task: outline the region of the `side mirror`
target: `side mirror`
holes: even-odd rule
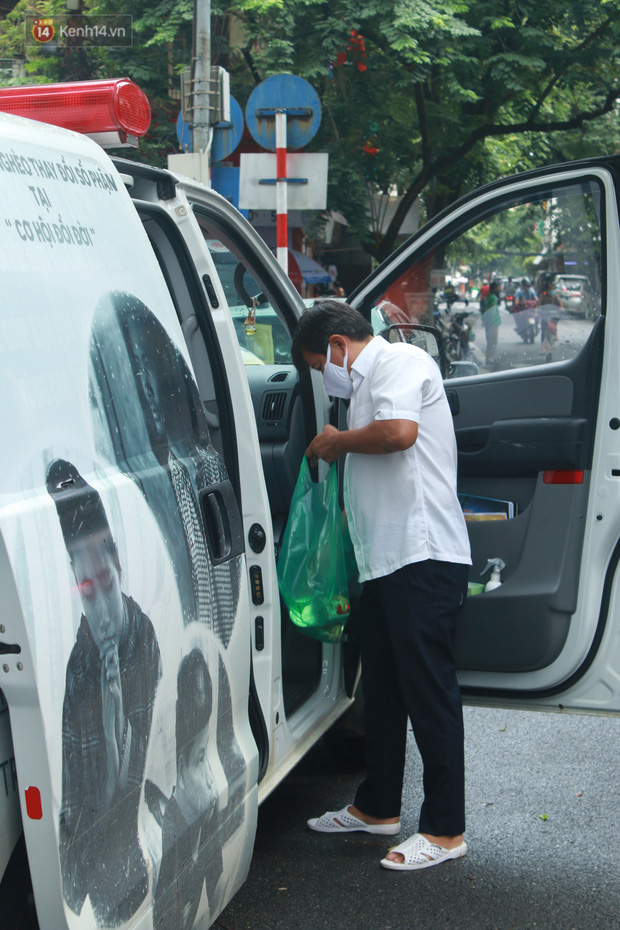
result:
[[[435,360],[445,380],[452,378],[471,376],[479,374],[479,369],[476,363],[472,361],[455,361],[447,357],[443,338],[438,328],[416,323],[394,324],[378,334],[391,343],[404,342],[421,348]]]
[[[404,342],[422,349],[434,359],[442,371],[443,377],[447,376],[443,366],[442,337],[438,330],[433,327],[415,323],[409,324],[394,324],[381,332],[381,336],[391,343]]]

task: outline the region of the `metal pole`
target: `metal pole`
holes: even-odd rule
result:
[[[288,276],[288,240],[287,217],[287,169],[286,158],[287,136],[287,115],[285,110],[276,110],[275,119],[276,151],[276,201],[277,243],[277,259],[284,271]]]
[[[194,15],[194,56],[192,72],[193,148],[194,152],[208,154],[210,146],[210,112],[208,108],[210,103],[211,33],[211,0],[195,0]]]

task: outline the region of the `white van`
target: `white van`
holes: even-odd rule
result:
[[[304,304],[264,243],[234,208],[211,190],[172,173],[109,156],[85,135],[0,112],[0,372],[3,436],[0,458],[0,686],[5,703],[0,709],[0,886],[7,928],[21,916],[29,868],[39,926],[48,927],[209,927],[243,881],[251,858],[258,805],[350,705],[358,669],[353,620],[349,642],[331,646],[305,637],[292,625],[278,597],[276,558],[304,448],[325,422],[341,420],[315,371],[299,377],[290,359],[291,333]],[[501,588],[467,599],[456,648],[465,699],[490,704],[611,713],[620,712],[620,640],[616,570],[620,552],[620,411],[617,407],[619,235],[615,159],[519,175],[473,194],[423,228],[349,298],[389,338],[417,338],[427,330],[388,324],[391,319],[428,322],[437,268],[480,264],[484,247],[494,263],[520,245],[520,260],[557,273],[565,260],[587,275],[598,307],[593,320],[559,319],[555,346],[517,344],[507,315],[500,326],[499,371],[470,366],[471,375],[446,381],[459,447],[460,491],[471,518],[472,581],[495,556],[506,563]],[[87,129],[89,87],[82,84],[71,126]],[[257,326],[242,323],[254,302]]]

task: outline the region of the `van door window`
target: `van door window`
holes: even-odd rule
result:
[[[206,243],[215,264],[226,297],[245,365],[263,364],[292,365],[291,340],[289,333],[252,272],[236,254],[220,240],[207,238]]]
[[[484,372],[525,368],[574,358],[584,346],[599,315],[603,312],[601,192],[596,181],[583,180],[574,184],[547,186],[495,202],[486,215],[478,211],[477,222],[462,229],[452,227],[404,269],[372,300],[371,318],[377,332],[398,324],[403,326],[401,334],[410,339],[412,322],[436,326],[442,335],[445,377],[469,376]]]

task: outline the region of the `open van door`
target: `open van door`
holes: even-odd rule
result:
[[[469,312],[475,340],[465,376],[451,378],[444,383],[454,418],[459,458],[458,488],[468,519],[473,559],[470,581],[479,581],[488,559],[501,558],[505,564],[500,588],[467,599],[458,627],[456,653],[462,690],[469,701],[602,712],[620,712],[620,605],[618,592],[620,547],[620,415],[617,360],[620,356],[620,233],[618,217],[618,159],[604,159],[542,170],[505,180],[477,191],[436,217],[386,261],[349,299],[370,320],[380,319],[380,326],[404,320],[434,325],[438,313],[448,321],[455,310]],[[524,341],[517,331],[513,315],[501,302],[499,336],[495,357],[486,362],[485,333],[478,299],[449,310],[437,298],[448,273],[477,282],[494,277],[528,278],[538,295],[530,310],[535,317],[536,339]],[[587,283],[587,299],[577,303],[562,296],[561,277],[579,274]]]

